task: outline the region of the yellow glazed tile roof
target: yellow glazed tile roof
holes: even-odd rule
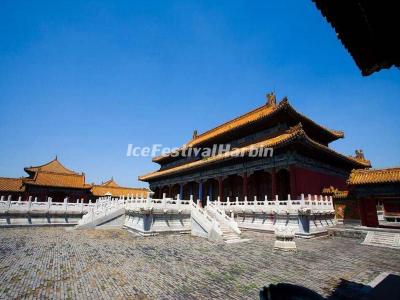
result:
[[[91,189],[92,194],[99,197],[102,196],[110,195],[115,196],[121,196],[130,195],[146,197],[148,193],[148,189],[144,188],[138,188],[122,187],[117,184],[114,180],[115,179],[111,179],[100,185],[93,185]]]
[[[301,123],[286,131],[286,132],[278,136],[259,142],[240,148],[235,149],[225,153],[209,157],[182,165],[170,168],[170,169],[156,171],[139,177],[139,179],[144,181],[162,176],[167,175],[200,167],[206,165],[225,160],[235,156],[233,154],[244,152],[246,155],[252,148],[272,148],[276,146],[280,146],[290,142],[296,138],[301,137],[305,139],[311,145],[345,160],[353,162],[356,165],[361,168],[370,166],[369,162],[364,164],[352,157],[348,157],[336,152],[328,147],[318,143],[308,137],[302,127]]]
[[[350,175],[348,180],[348,184],[351,185],[372,184],[381,183],[400,183],[400,167],[396,168],[381,169],[359,170],[353,170]]]
[[[33,179],[27,178],[23,180],[25,184],[43,186],[65,187],[68,188],[76,188],[85,189],[90,188],[91,185],[85,184],[85,179],[84,175],[71,174],[67,174],[48,172],[38,171]]]
[[[234,119],[220,125],[199,135],[196,136],[184,146],[189,147],[194,147],[199,144],[210,139],[215,137],[220,136],[230,131],[274,114],[281,110],[287,109],[291,110],[301,118],[313,124],[321,129],[321,130],[326,131],[336,138],[340,138],[344,137],[344,133],[342,131],[332,130],[324,127],[316,123],[310,119],[303,115],[299,113],[291,106],[286,97],[278,104],[267,104],[257,108]],[[171,155],[168,152],[167,154],[158,156],[153,158],[153,162],[157,162]]]
[[[25,171],[32,172],[37,172],[41,171],[54,173],[73,174],[79,175],[78,173],[68,169],[59,162],[57,158],[55,158],[55,159],[43,165],[31,167],[27,167],[23,169],[25,169]]]
[[[23,185],[22,178],[12,178],[0,177],[0,191],[11,192],[20,192],[24,191],[24,187]]]

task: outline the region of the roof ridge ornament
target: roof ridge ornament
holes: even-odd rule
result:
[[[289,102],[289,101],[286,95],[285,97],[283,97],[279,104],[283,104],[281,105],[286,104]]]
[[[266,105],[269,106],[276,106],[276,96],[274,92],[271,92],[266,94],[267,101]]]
[[[193,132],[192,139],[193,139],[197,138],[198,134],[198,132],[196,128]]]
[[[364,155],[364,153],[362,149],[356,149],[355,152],[355,156],[349,156],[352,158],[360,162],[365,163],[369,163],[370,166],[370,160],[367,160]]]

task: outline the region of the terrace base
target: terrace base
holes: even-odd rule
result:
[[[127,212],[125,217],[124,228],[131,230],[139,234],[144,236],[148,236],[166,233],[189,233],[191,229],[190,218],[190,214],[168,213],[149,213],[131,212]]]
[[[0,214],[0,227],[6,227],[29,226],[72,226],[78,224],[79,220],[83,217],[81,214],[68,215],[50,214]]]

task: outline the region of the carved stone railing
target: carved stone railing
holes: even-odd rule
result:
[[[292,200],[288,194],[288,199],[280,200],[277,195],[274,200],[268,200],[267,198],[258,202],[256,197],[250,201],[249,201],[246,196],[244,201],[239,201],[237,197],[235,201],[230,201],[229,196],[224,203],[219,200],[212,202],[215,206],[229,212],[240,213],[254,213],[277,214],[333,214],[334,212],[332,197],[316,196],[312,197],[310,194],[306,199],[302,194],[300,199]]]
[[[191,208],[190,203],[192,201],[192,197],[190,200],[186,200],[167,198],[158,199],[146,198],[130,198],[128,197],[125,201],[125,207],[127,211],[140,212],[160,212],[165,213],[170,212],[185,213],[190,213]]]
[[[208,201],[207,203],[206,210],[212,213],[210,214],[214,216],[218,221],[226,226],[235,233],[237,234],[241,234],[238,224],[234,219],[233,216],[228,216],[225,212],[225,210],[218,207],[215,203]]]
[[[96,204],[96,205],[90,207],[89,211],[83,216],[79,223],[80,224],[87,223],[92,221],[97,218],[105,216],[117,209],[120,209],[125,207],[125,203],[124,199],[120,198],[115,198],[113,199],[110,197],[105,199],[103,198],[99,199],[99,200]]]
[[[36,197],[32,202],[32,197],[29,197],[28,201],[22,201],[21,197],[16,201],[12,201],[10,195],[6,201],[3,196],[0,201],[0,213],[3,214],[51,214],[67,214],[65,215],[74,214],[84,214],[88,212],[90,208],[95,206],[96,204],[90,202],[85,204],[82,199],[77,199],[76,202],[70,202],[66,199],[62,202],[53,202],[51,197],[48,198],[46,202],[38,202]]]
[[[223,234],[218,221],[214,218],[209,215],[206,210],[201,207],[198,202],[197,204],[190,200],[191,214],[191,218],[203,229],[200,230],[192,224],[192,234],[208,238],[212,240],[216,240],[221,239]]]

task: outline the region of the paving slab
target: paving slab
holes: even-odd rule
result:
[[[137,236],[123,230],[81,230],[73,231],[58,227],[46,228],[0,228],[0,299],[201,299],[257,299],[260,289],[265,285],[281,283],[291,283],[309,288],[327,297],[345,282],[353,283],[357,288],[347,289],[355,293],[383,272],[400,272],[400,250],[361,245],[362,240],[336,237],[321,237],[314,239],[296,239],[297,252],[282,252],[273,250],[274,238],[271,234],[246,231],[242,236],[251,240],[244,243],[227,244],[223,242],[217,243],[185,234],[163,235],[148,237]]]

